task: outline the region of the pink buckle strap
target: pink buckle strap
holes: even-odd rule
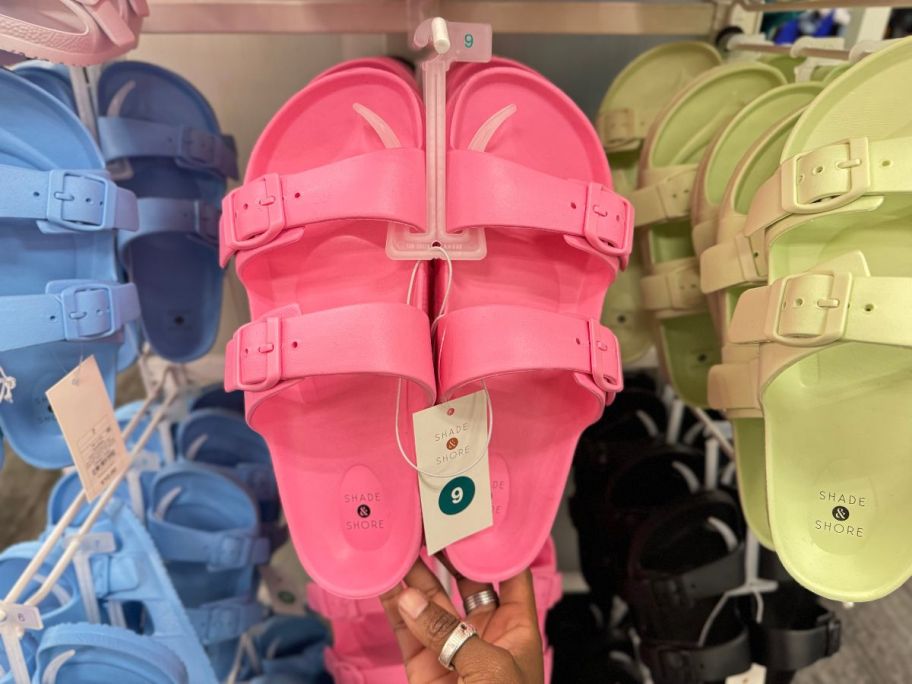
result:
[[[442,316],[437,332],[438,348],[438,373],[441,396],[445,397],[456,388],[494,375],[533,370],[564,370],[592,376],[594,383],[610,397],[623,388],[622,368],[618,343],[612,331],[597,321],[530,308],[500,305],[465,308]]]
[[[75,0],[83,5],[108,38],[116,45],[121,47],[135,43],[137,37],[126,22],[115,0]],[[145,12],[148,13],[148,7]]]
[[[600,184],[559,178],[495,156],[489,153],[452,149],[448,154],[448,178],[447,231],[454,232],[474,227],[527,228],[559,233],[569,237],[582,238],[599,253],[618,258],[625,268],[632,247],[634,219],[633,208],[628,200]]]
[[[228,391],[265,392],[285,383],[313,376],[360,373],[402,377],[418,384],[433,398],[435,381],[429,342],[429,323],[426,313],[405,303],[367,303],[302,314],[298,305],[290,305],[271,312],[237,330],[225,350],[225,386]]]
[[[349,158],[297,173],[285,175],[270,173],[249,182],[225,196],[220,224],[220,261],[223,268],[234,253],[258,248],[272,241],[285,230],[320,222],[336,220],[371,220],[404,224],[423,228],[426,221],[424,181],[424,152],[417,149],[397,148],[382,150]]]

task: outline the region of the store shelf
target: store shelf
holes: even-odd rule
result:
[[[432,12],[453,21],[490,23],[497,34],[664,35],[701,35],[709,32],[716,8],[712,2],[640,2],[480,1],[454,0],[423,4],[405,0],[326,1],[280,0],[150,0],[151,13],[143,28],[144,33],[396,33],[408,30]]]

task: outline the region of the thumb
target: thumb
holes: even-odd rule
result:
[[[398,600],[398,609],[409,631],[435,656],[439,655],[448,638],[461,622],[459,618],[427,599],[421,591],[414,588],[408,588],[403,591]],[[479,637],[474,637],[465,642],[459,650],[451,663],[462,678],[469,682],[483,674],[485,682],[519,682],[519,671],[511,655],[505,650],[486,642]]]

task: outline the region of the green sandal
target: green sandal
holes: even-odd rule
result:
[[[756,192],[742,236],[744,264],[770,284],[745,291],[739,300],[729,328],[732,343],[760,344],[757,383],[765,423],[769,521],[776,550],[789,573],[810,590],[838,601],[866,601],[887,595],[912,576],[912,538],[908,533],[912,471],[907,460],[912,448],[912,279],[912,119],[909,115],[908,84],[912,75],[912,39],[905,39],[862,60],[830,83],[797,121],[784,146],[780,168]]]
[[[724,410],[732,424],[741,502],[749,526],[763,545],[773,548],[767,511],[763,424],[758,400],[743,379],[755,376],[759,348],[751,345],[733,345],[728,342],[727,326],[735,303],[745,288],[763,283],[747,283],[741,275],[736,254],[728,247],[744,226],[752,197],[758,186],[775,172],[786,136],[803,110],[823,88],[818,82],[781,86],[762,96],[736,116],[704,159],[704,173],[698,175],[693,208],[709,205],[699,213],[710,214],[715,218],[694,223],[694,243],[700,257],[701,289],[707,296],[710,312],[722,344],[722,363],[709,370],[708,399],[711,407]],[[719,201],[720,187],[725,189]]]
[[[696,406],[707,406],[707,376],[709,368],[719,361],[719,350],[705,298],[699,290],[698,260],[694,252],[690,219],[691,190],[700,160],[715,135],[744,106],[771,89],[785,84],[784,76],[772,67],[755,62],[738,62],[713,68],[696,79],[684,90],[677,94],[656,120],[643,146],[639,172],[640,187],[630,196],[635,208],[637,227],[649,226],[638,236],[640,253],[645,260],[646,275],[641,280],[642,305],[652,314],[659,359],[666,376],[684,402]]]
[[[654,119],[675,93],[697,76],[721,63],[721,56],[709,43],[686,41],[661,45],[642,54],[622,70],[605,94],[599,109],[596,125],[610,164],[615,191],[627,196],[635,189],[640,148]],[[623,363],[630,363],[642,357],[653,346],[649,318],[641,305],[639,283],[644,271],[640,260],[636,257],[630,259],[627,271],[620,272],[606,296],[601,321],[615,332],[620,344]]]

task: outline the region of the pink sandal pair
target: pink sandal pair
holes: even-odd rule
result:
[[[235,254],[238,275],[248,291],[253,322],[238,329],[226,352],[226,388],[246,391],[247,420],[268,442],[292,539],[305,569],[325,590],[350,598],[374,597],[399,583],[420,552],[422,531],[416,471],[400,457],[395,423],[407,456],[415,462],[411,413],[487,386],[496,420],[489,447],[495,524],[447,548],[449,559],[463,575],[482,581],[503,580],[530,565],[548,536],[580,432],[597,419],[621,386],[620,358],[614,334],[598,322],[605,291],[628,258],[633,214],[627,201],[612,192],[610,172],[595,131],[571,100],[536,72],[500,63],[450,73],[448,116],[447,220],[449,232],[484,226],[488,255],[479,261],[454,261],[448,305],[437,326],[435,355],[428,321],[440,312],[447,274],[444,262],[395,261],[386,255],[387,227],[405,225],[420,233],[427,224],[423,106],[412,75],[398,62],[383,58],[348,62],[316,78],[276,113],[252,152],[244,185],[226,197],[221,226],[221,258],[224,265]]]

